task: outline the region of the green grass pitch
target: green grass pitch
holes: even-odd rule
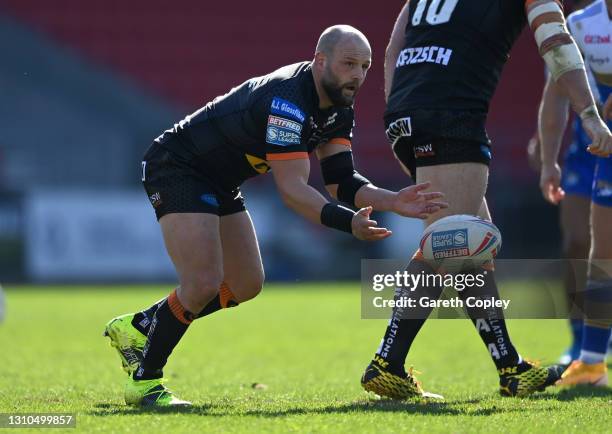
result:
[[[445,395],[445,403],[375,401],[367,397],[359,385],[359,378],[374,353],[387,321],[360,319],[359,284],[268,284],[258,299],[195,322],[173,354],[165,371],[170,387],[181,398],[193,401],[196,408],[179,412],[153,412],[130,408],[123,405],[123,386],[126,376],[120,368],[119,359],[102,334],[104,323],[113,316],[143,308],[165,295],[168,288],[154,287],[7,288],[7,319],[0,326],[0,412],[76,412],[78,432],[161,432],[390,432],[444,432],[463,433],[486,432],[608,432],[612,424],[612,391],[581,389],[570,391],[551,390],[525,399],[502,398],[497,395],[497,374],[484,346],[467,320],[429,320],[415,342],[407,363],[417,369],[426,390]],[[563,320],[513,320],[508,327],[522,356],[553,362],[568,342],[568,329]],[[253,388],[255,382],[268,387]]]

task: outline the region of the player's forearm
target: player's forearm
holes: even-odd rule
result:
[[[549,80],[544,90],[539,110],[539,118],[538,127],[539,131],[541,160],[543,165],[551,165],[557,162],[563,136],[568,120],[568,100],[560,91],[557,84]]]
[[[397,59],[403,46],[404,40],[404,30],[407,24],[408,18],[408,2],[406,2],[395,23],[387,49],[386,47],[384,66],[384,84],[385,100],[387,100],[390,93]]]
[[[578,47],[568,30],[561,6],[558,2],[551,0],[542,0],[535,2],[526,2],[526,11],[529,24],[533,32],[540,53],[547,66],[552,77],[566,93],[575,111],[579,114],[595,103],[589,89],[584,62]]]
[[[329,202],[318,191],[303,181],[293,182],[286,186],[278,188],[284,203],[290,208],[308,220],[316,224],[320,224],[321,209]]]
[[[585,69],[576,69],[565,73],[558,77],[557,84],[564,89],[575,112],[579,114],[588,107],[595,104],[592,94],[590,90]]]
[[[365,184],[357,192],[355,196],[355,206],[358,208],[363,208],[371,205],[375,211],[388,211],[392,209],[392,200],[396,197],[396,193],[376,186],[372,184]]]

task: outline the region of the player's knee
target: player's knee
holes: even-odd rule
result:
[[[241,299],[243,299],[239,301],[243,302],[255,298],[262,290],[265,278],[265,276],[262,269],[261,273],[257,273],[245,281],[240,284],[241,288],[240,289]]]
[[[181,282],[181,288],[184,292],[185,296],[188,300],[190,305],[202,308],[217,294],[221,285],[223,279],[221,274],[208,272],[204,273],[197,273],[182,279]]]

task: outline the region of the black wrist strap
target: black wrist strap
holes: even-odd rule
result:
[[[355,212],[347,208],[337,205],[328,202],[322,209],[320,219],[322,224],[328,227],[332,228],[352,234],[352,219],[355,214]]]

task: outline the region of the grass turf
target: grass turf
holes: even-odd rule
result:
[[[110,317],[143,308],[163,296],[167,289],[134,287],[7,288],[7,319],[0,327],[0,412],[76,412],[78,431],[89,432],[246,432],[492,432],[606,432],[612,425],[612,393],[608,390],[575,389],[570,391],[550,390],[525,399],[502,398],[498,396],[496,371],[471,324],[466,320],[435,320],[427,322],[414,344],[407,363],[417,369],[426,390],[446,395],[445,403],[373,401],[364,394],[358,382],[383,333],[386,320],[360,320],[360,297],[358,284],[312,284],[268,285],[258,299],[195,322],[172,356],[165,372],[170,388],[196,405],[193,409],[177,412],[154,412],[125,407],[122,396],[125,377],[116,354],[102,334],[104,324]],[[567,325],[561,320],[513,320],[509,327],[515,343],[522,355],[553,362],[568,342]],[[266,385],[254,389],[253,383]]]

